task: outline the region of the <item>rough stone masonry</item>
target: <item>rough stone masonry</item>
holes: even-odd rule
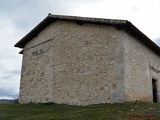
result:
[[[153,101],[152,79],[156,79],[157,91],[157,101],[160,102],[160,52],[159,47],[129,22],[124,20],[114,20],[108,19],[88,18],[69,16],[61,16],[49,14],[46,18],[18,42],[14,47],[24,48],[21,52],[23,55],[22,70],[21,75],[20,90],[19,103],[27,103],[32,102],[39,103],[51,102],[63,104],[78,105],[88,105],[93,104],[122,102],[139,100],[140,101]]]

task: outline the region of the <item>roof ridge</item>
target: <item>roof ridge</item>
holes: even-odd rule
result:
[[[87,17],[79,16],[65,15],[58,15],[49,13],[48,16],[52,18],[58,18],[63,19],[72,18],[74,20],[83,20],[81,21],[86,20],[94,20],[98,21],[96,20],[103,21],[109,21],[122,22],[123,20],[123,23],[127,23],[128,21],[129,20],[117,19],[111,19],[105,18],[91,17]]]

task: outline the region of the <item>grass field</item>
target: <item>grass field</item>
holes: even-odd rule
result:
[[[112,104],[107,104],[93,105],[87,106],[81,107],[83,106],[77,106],[61,105],[52,103],[40,104],[12,104],[0,104],[0,120],[140,120],[160,120],[160,104],[156,103],[155,103],[136,102],[134,103]]]

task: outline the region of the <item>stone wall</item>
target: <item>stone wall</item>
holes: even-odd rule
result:
[[[53,75],[51,74],[53,70],[50,68],[52,65],[52,58],[51,54],[52,52],[51,47],[52,49],[52,43],[50,42],[48,42],[27,50],[25,52],[24,50],[23,56],[22,71],[21,76],[20,95],[20,102],[22,103],[35,102],[47,102],[51,101],[52,95],[51,91],[52,87],[52,83]]]
[[[109,26],[102,25],[88,24],[79,25],[74,22],[57,21],[53,23],[41,32],[40,32],[38,36],[25,45],[23,56],[23,60],[20,93],[20,103],[36,102],[51,102],[68,104],[75,105],[84,105],[104,103],[125,102],[124,75],[123,43],[121,40],[121,35],[119,31],[113,27]]]
[[[124,66],[125,72],[125,87],[126,101],[133,101],[137,100],[142,101],[152,101],[152,78],[155,78],[157,81],[158,95],[159,103],[160,101],[160,61],[160,57],[146,47],[132,36],[127,33],[123,31],[121,31],[122,39],[123,37],[124,51],[124,62],[125,68]]]

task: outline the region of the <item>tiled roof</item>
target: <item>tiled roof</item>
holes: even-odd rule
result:
[[[73,21],[80,25],[82,25],[84,23],[100,24],[111,25],[116,28],[120,30],[122,29],[127,31],[130,34],[137,38],[137,40],[144,44],[147,47],[151,50],[160,55],[160,47],[151,40],[137,28],[130,22],[126,20],[107,19],[95,18],[84,17],[70,16],[58,15],[48,14],[48,16],[42,21],[26,35],[18,42],[15,45],[15,47],[24,48],[25,45],[33,38],[39,35],[37,34],[39,33],[49,25],[53,22],[57,22],[55,21],[58,20]]]

